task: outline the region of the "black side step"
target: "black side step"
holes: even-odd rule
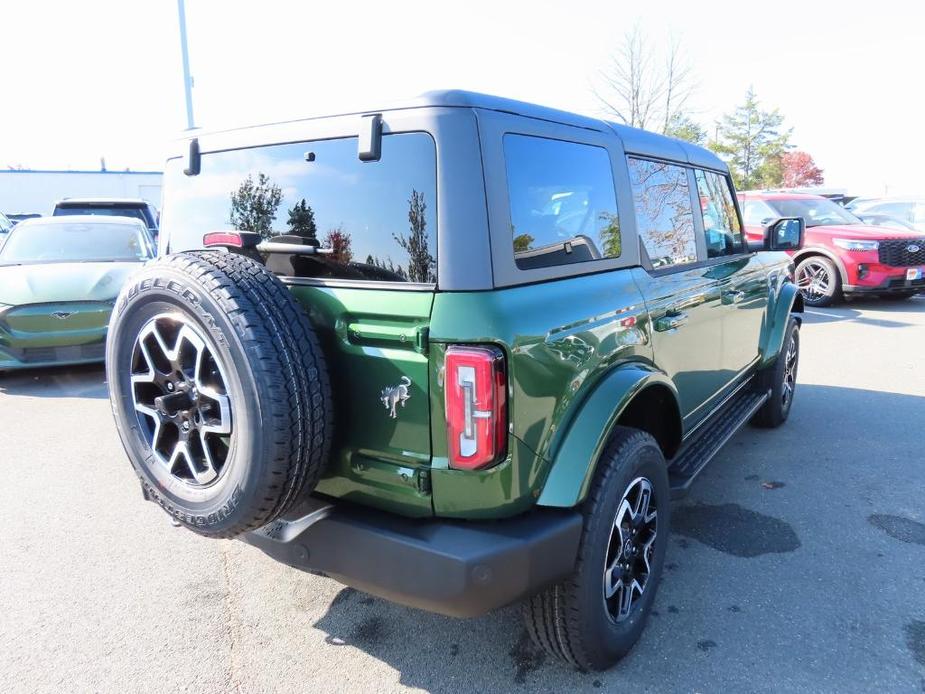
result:
[[[735,396],[712,421],[705,424],[702,429],[696,433],[696,438],[685,446],[669,467],[669,479],[672,499],[678,499],[687,494],[694,480],[731,437],[745,425],[769,398],[770,392],[759,392],[748,386]]]

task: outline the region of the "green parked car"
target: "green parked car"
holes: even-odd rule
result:
[[[10,232],[8,240],[0,250],[0,371],[54,365],[103,361],[107,325],[116,298],[125,280],[155,253],[151,239],[141,221],[125,218],[71,217],[65,218],[44,217],[22,221]]]
[[[528,631],[543,649],[580,668],[605,669],[629,651],[641,633],[655,597],[668,541],[671,499],[683,495],[705,464],[745,423],[780,426],[791,410],[798,362],[801,302],[787,254],[802,242],[802,220],[776,219],[756,246],[748,245],[727,167],[710,152],[683,142],[578,115],[489,96],[453,91],[430,93],[394,108],[204,134],[180,142],[166,164],[159,258],[132,279],[119,296],[108,336],[106,362],[116,424],[145,496],[203,537],[240,538],[280,561],[400,603],[464,618],[523,600]]]

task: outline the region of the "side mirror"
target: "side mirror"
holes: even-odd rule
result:
[[[799,250],[803,245],[805,230],[805,220],[800,217],[792,217],[788,218],[780,218],[765,226],[764,233],[765,249],[771,251],[792,251]]]

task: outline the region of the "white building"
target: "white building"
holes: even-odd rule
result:
[[[28,213],[51,214],[56,202],[64,197],[119,197],[142,198],[160,208],[161,200],[162,172],[150,171],[76,171],[54,170],[0,170],[0,213]]]

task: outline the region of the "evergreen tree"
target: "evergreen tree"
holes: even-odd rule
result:
[[[738,188],[745,189],[780,186],[782,182],[783,170],[781,159],[788,148],[791,129],[781,130],[784,119],[777,109],[770,111],[763,111],[753,89],[749,88],[745,101],[731,114],[724,115],[717,129],[717,140],[708,146],[726,159]]]
[[[235,229],[258,233],[265,239],[272,235],[272,225],[279,205],[281,201],[281,189],[276,185],[262,172],[258,172],[256,183],[250,174],[231,195],[231,201],[230,222]]]
[[[664,132],[665,135],[687,141],[701,146],[706,143],[708,136],[706,129],[687,115],[679,114],[675,114],[668,123]]]
[[[601,250],[605,258],[610,258],[619,257],[622,253],[622,239],[618,215],[614,213],[602,212],[600,215],[600,221],[604,222],[604,226],[600,229]]]
[[[533,236],[527,233],[517,235],[513,237],[513,248],[515,253],[520,252],[524,252],[530,250],[535,239]]]
[[[311,240],[316,240],[317,228],[314,213],[312,207],[308,205],[304,197],[294,207],[288,210],[289,217],[287,222],[290,234],[301,236]]]
[[[366,264],[383,269],[400,277],[406,279],[407,275],[405,269],[400,266],[396,266],[390,256],[385,260],[375,257],[371,255],[367,255]]]
[[[435,260],[429,250],[429,244],[426,228],[426,203],[422,192],[413,190],[409,199],[409,209],[408,216],[410,232],[407,238],[403,235],[393,235],[394,240],[409,254],[409,261],[407,275],[411,282],[435,282]]]

